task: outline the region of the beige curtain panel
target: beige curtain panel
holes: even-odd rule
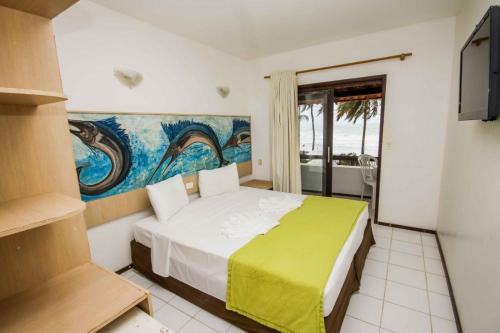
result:
[[[272,88],[272,164],[273,186],[274,190],[300,194],[301,190],[300,154],[299,139],[298,94],[297,81],[296,72],[278,72],[271,74]]]

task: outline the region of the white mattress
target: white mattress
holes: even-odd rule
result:
[[[225,302],[227,281],[227,269],[229,256],[252,239],[232,238],[227,238],[221,235],[220,230],[222,224],[231,214],[258,209],[259,199],[286,194],[245,187],[241,187],[239,192],[214,197],[194,199],[170,220],[168,224],[159,223],[155,216],[148,217],[136,223],[134,229],[134,238],[138,242],[153,249],[152,242],[153,235],[169,241],[170,254],[161,260],[169,260],[169,275],[191,286]],[[366,208],[357,220],[356,224],[338,256],[324,291],[324,317],[329,316],[334,306],[348,272],[350,265],[357,250],[362,241],[365,227],[368,219],[368,211]],[[296,196],[303,200],[304,196]]]

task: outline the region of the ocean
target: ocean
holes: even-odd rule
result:
[[[361,146],[363,126],[363,122],[360,118],[355,124],[342,119],[334,122],[333,131],[333,155],[354,153],[357,155],[361,154]],[[317,155],[321,155],[323,151],[323,115],[316,116],[316,111],[313,112],[315,116],[314,120],[315,124],[315,146],[313,150],[313,136],[312,123],[310,117],[310,112],[303,113],[309,116],[309,120],[301,119],[300,124],[300,143],[301,151],[306,151],[310,154]],[[365,153],[374,156],[378,156],[379,136],[380,115],[368,120],[365,139]]]

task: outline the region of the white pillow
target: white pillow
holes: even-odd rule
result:
[[[239,179],[237,167],[236,163],[229,164],[230,165],[216,169],[210,170],[201,170],[199,173],[199,189],[201,197],[205,197],[219,195],[224,193],[228,193],[235,192],[239,191]]]
[[[167,222],[168,219],[189,203],[189,199],[181,175],[177,175],[164,181],[155,184],[146,186],[148,195],[158,220],[161,222]]]

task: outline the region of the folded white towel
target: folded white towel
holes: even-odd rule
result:
[[[223,222],[221,230],[221,234],[227,238],[235,238],[252,237],[266,233],[273,228],[279,225],[278,221],[269,218],[257,212],[246,212],[235,214],[230,216],[228,221]]]
[[[275,215],[283,215],[294,209],[298,208],[302,205],[302,201],[287,195],[283,196],[277,196],[266,198],[261,198],[259,201],[259,207],[263,212],[268,213]]]
[[[228,238],[234,238],[253,237],[260,234],[265,234],[273,228],[279,225],[279,221],[283,215],[301,206],[303,201],[301,200],[289,195],[275,196],[260,199],[258,205],[259,205],[258,210],[238,213],[231,215],[228,220],[223,222],[221,230],[221,234]]]

